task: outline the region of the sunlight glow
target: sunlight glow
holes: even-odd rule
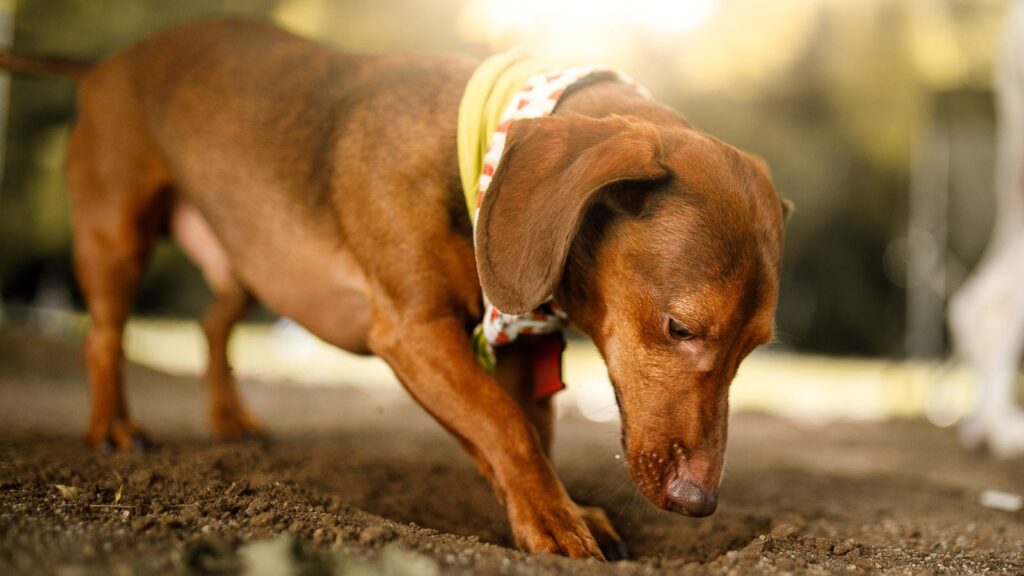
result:
[[[702,26],[714,17],[718,9],[718,0],[646,0],[638,3],[635,8],[635,16],[637,21],[651,30],[673,34],[684,33]]]
[[[470,0],[463,10],[460,29],[466,39],[485,42],[495,46],[522,43],[553,58],[575,59],[609,53],[628,51],[628,45],[638,39],[653,41],[672,40],[704,25],[716,15],[720,0],[634,0],[630,2],[615,0]]]

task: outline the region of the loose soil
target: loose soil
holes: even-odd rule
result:
[[[690,519],[654,509],[638,495],[620,458],[617,427],[566,415],[559,423],[554,461],[570,493],[581,503],[604,506],[633,553],[633,560],[608,564],[523,554],[513,548],[503,510],[456,443],[398,388],[315,388],[256,381],[243,382],[244,395],[274,436],[270,445],[218,444],[207,437],[200,383],[130,365],[126,373],[131,407],[160,445],[144,454],[98,454],[85,451],[81,440],[89,399],[75,347],[9,328],[0,334],[0,574],[217,573],[289,574],[777,574],[933,574],[1024,574],[1024,513],[990,510],[977,504],[984,489],[1024,492],[1024,461],[996,462],[958,448],[954,433],[919,421],[809,425],[760,414],[734,414],[730,431],[729,461],[718,513],[707,519]],[[63,495],[57,485],[74,488]]]

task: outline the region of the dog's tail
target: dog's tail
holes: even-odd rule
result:
[[[39,75],[52,75],[77,80],[81,79],[92,68],[93,63],[71,59],[40,56],[26,56],[7,51],[0,50],[0,69],[12,72]]]

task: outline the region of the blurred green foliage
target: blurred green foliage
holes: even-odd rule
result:
[[[97,59],[166,26],[212,14],[239,14],[274,19],[303,34],[346,50],[375,52],[443,50],[482,56],[521,40],[541,55],[591,54],[604,47],[606,62],[624,69],[701,128],[768,161],[780,194],[795,200],[798,209],[790,224],[779,315],[779,340],[798,349],[859,354],[901,354],[904,329],[905,263],[899,240],[905,233],[914,149],[925,146],[934,126],[947,127],[953,135],[950,193],[950,290],[956,286],[983,249],[991,219],[992,108],[988,91],[992,49],[999,27],[1002,3],[953,0],[791,0],[764,3],[753,0],[721,0],[717,20],[685,37],[658,37],[613,21],[606,22],[599,38],[551,47],[551,37],[532,37],[533,22],[525,21],[523,30],[490,34],[487,22],[466,15],[500,7],[505,0],[193,0],[23,0],[16,3],[14,46],[20,52]],[[17,77],[12,84],[4,182],[0,197],[0,277],[5,297],[30,297],[38,278],[48,273],[69,275],[67,205],[61,169],[68,126],[74,116],[74,86],[59,79]],[[156,253],[152,269],[140,292],[140,311],[197,315],[208,297],[198,275],[173,247],[164,246]]]
[[[21,76],[12,77],[3,187],[0,193],[0,277],[6,298],[21,299],[30,298],[47,275],[71,280],[68,204],[62,169],[68,131],[75,114],[75,84],[60,78]],[[277,0],[201,0],[179,1],[139,0],[20,0],[16,2],[12,44],[17,51],[29,54],[57,55],[89,61],[98,60],[164,27],[202,17],[225,14],[265,17],[277,6]],[[164,247],[155,253],[148,279],[140,289],[139,308],[170,313],[193,313],[205,303],[207,295],[199,277],[176,251]]]

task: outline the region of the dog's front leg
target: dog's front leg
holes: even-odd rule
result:
[[[539,399],[535,398],[533,360],[538,342],[536,338],[524,335],[513,342],[497,348],[497,365],[495,377],[504,390],[516,401],[538,434],[544,453],[550,458],[555,419],[554,399],[550,396]],[[611,560],[620,560],[629,558],[629,551],[602,508],[586,506],[579,506],[581,516],[590,529],[606,559]],[[485,476],[489,474],[489,470],[484,469]]]
[[[451,314],[400,311],[389,302],[374,306],[374,325],[371,331],[370,345],[374,352],[386,360],[415,399],[484,463],[496,492],[505,502],[516,544],[531,553],[552,553],[575,557],[604,558],[580,511],[567,494],[545,454],[536,430],[514,399],[476,361],[471,351],[469,338],[462,323]]]

